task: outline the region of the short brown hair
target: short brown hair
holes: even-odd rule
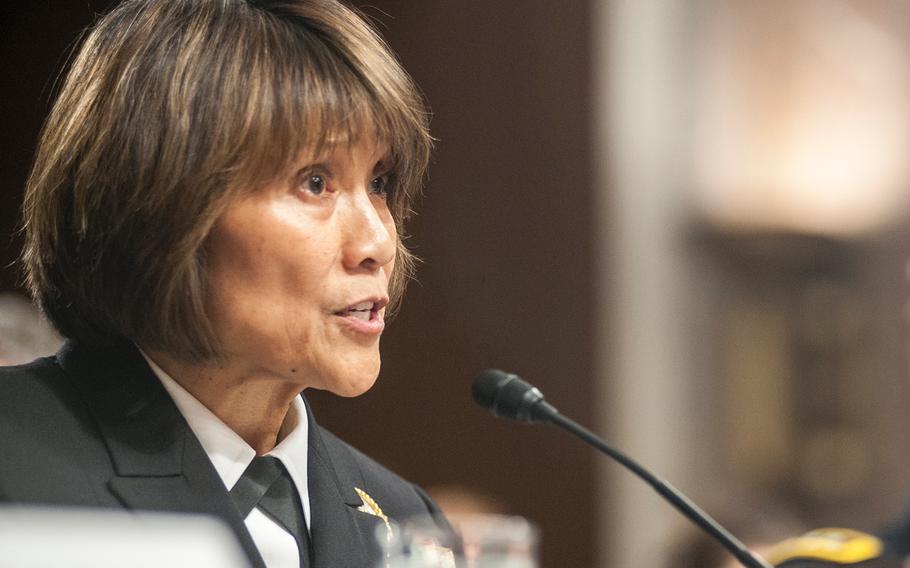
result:
[[[214,223],[233,196],[272,180],[305,150],[324,149],[336,139],[354,141],[368,132],[390,147],[393,172],[389,200],[399,233],[399,251],[389,290],[395,305],[413,269],[414,259],[404,246],[402,225],[423,182],[431,145],[427,110],[415,86],[381,38],[360,15],[335,0],[262,1],[244,0],[128,0],[98,21],[78,52],[43,131],[26,192],[23,214],[26,242],[23,257],[26,282],[34,298],[62,334],[93,345],[124,337],[192,361],[218,356],[217,340],[206,315],[205,241]]]

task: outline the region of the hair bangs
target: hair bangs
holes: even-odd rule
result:
[[[23,257],[29,289],[62,334],[96,345],[125,338],[168,351],[188,361],[217,357],[219,346],[207,314],[206,242],[216,221],[238,193],[256,190],[286,174],[305,155],[319,155],[339,144],[355,144],[365,139],[388,148],[388,202],[398,230],[398,252],[389,284],[391,301],[386,314],[393,312],[414,269],[415,259],[405,246],[404,222],[422,185],[430,151],[429,116],[420,93],[383,40],[356,12],[335,1],[126,0],[97,23],[80,48],[44,127],[26,193],[22,222],[27,237]]]
[[[386,159],[391,176],[390,205],[393,215],[399,224],[410,216],[412,204],[419,192],[429,155],[431,144],[427,128],[427,119],[422,100],[415,100],[413,84],[399,85],[402,79],[383,66],[370,66],[354,54],[342,52],[319,33],[300,23],[301,17],[289,21],[266,12],[262,16],[273,29],[265,41],[254,47],[260,52],[246,60],[257,61],[247,72],[251,92],[244,105],[245,123],[242,151],[233,170],[234,186],[255,189],[284,175],[295,166],[301,155],[320,156],[341,144],[352,146],[366,139],[389,148]]]

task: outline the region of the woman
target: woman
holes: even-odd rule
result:
[[[0,371],[0,497],[7,501],[210,513],[230,523],[255,566],[373,567],[380,553],[373,533],[392,519],[439,512],[425,494],[318,427],[299,393],[310,387],[354,397],[370,389],[379,372],[379,341],[385,318],[399,298],[414,262],[402,243],[402,226],[424,175],[430,147],[425,108],[416,89],[383,42],[359,16],[334,0],[129,0],[102,18],[88,35],[71,66],[43,132],[24,205],[26,279],[34,298],[68,342],[56,357]]]

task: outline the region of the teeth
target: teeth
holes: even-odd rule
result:
[[[351,316],[357,319],[364,321],[369,321],[371,315],[370,311],[353,310],[349,312]]]
[[[368,311],[372,310],[373,305],[373,301],[365,301],[348,308],[352,311]]]

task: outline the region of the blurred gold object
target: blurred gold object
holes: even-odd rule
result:
[[[884,549],[880,539],[871,535],[850,529],[836,528],[824,528],[811,531],[801,536],[785,540],[770,548],[764,555],[767,560],[776,566],[792,560],[802,559],[848,565],[866,561],[879,557]]]

